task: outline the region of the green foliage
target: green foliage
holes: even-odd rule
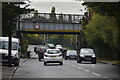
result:
[[[89,15],[93,15],[91,20],[89,21],[88,25],[85,25],[82,27],[87,29],[83,31],[83,37],[82,42],[87,43],[87,46],[91,46],[94,47],[95,50],[99,53],[99,57],[107,58],[112,59],[118,59],[116,58],[120,57],[119,55],[120,51],[120,23],[119,24],[120,18],[120,2],[111,2],[113,3],[107,2],[106,3],[100,2],[102,3],[99,2],[95,3],[85,3],[82,5],[87,5],[89,10],[91,10],[89,11],[93,13]],[[90,17],[91,19],[91,16]],[[83,22],[84,24],[84,21]]]
[[[112,49],[118,46],[118,28],[115,18],[111,17],[103,16],[98,14],[94,14],[88,25],[86,25],[86,29],[83,31],[84,35],[85,38],[84,38],[88,44],[90,46],[94,47],[98,50],[101,55],[102,56],[106,57],[110,57],[111,56],[110,53],[108,54],[109,51],[112,51],[108,49]]]
[[[109,16],[114,16],[120,12],[120,2],[99,2],[93,3],[95,2],[91,3],[93,2],[89,3],[85,3],[82,5],[86,5],[91,8],[92,8],[93,11],[102,15]]]
[[[28,44],[38,45],[42,44],[43,39],[42,35],[36,34],[24,34],[24,38],[28,40]]]
[[[22,49],[21,52],[25,54],[26,53],[27,53],[28,44],[28,40],[24,39],[23,39],[21,43],[23,44],[21,45]]]
[[[20,14],[27,13],[28,13],[34,10],[30,9],[26,9],[26,7],[24,8],[20,8],[19,4],[20,5],[24,5],[29,6],[24,2],[3,2],[2,5],[2,20],[3,28],[2,26],[3,31],[2,29],[3,33],[3,36],[8,36],[9,32],[8,34],[9,30],[8,32],[10,25],[11,27],[11,29],[13,33],[11,34],[15,35],[15,33],[14,33],[16,29],[16,23],[15,25],[16,21],[20,15]]]

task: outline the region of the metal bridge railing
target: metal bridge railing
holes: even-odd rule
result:
[[[81,23],[82,18],[83,20],[83,15],[67,14],[62,14],[48,13],[36,13],[32,14],[28,13],[30,14],[22,14],[20,20],[21,21],[27,21],[31,22],[29,21],[34,22],[51,22],[56,23],[54,22],[61,23]]]

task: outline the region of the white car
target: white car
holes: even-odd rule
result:
[[[60,49],[61,51],[62,47],[61,45],[60,45],[56,45],[56,49]]]
[[[60,65],[63,65],[63,57],[61,51],[58,49],[47,49],[45,53],[44,54],[44,65],[46,65],[48,63],[60,63]]]

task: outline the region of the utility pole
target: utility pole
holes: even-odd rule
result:
[[[2,36],[2,2],[0,2],[0,36]]]
[[[9,39],[8,52],[8,67],[11,67],[11,55],[12,43],[12,37],[11,26],[9,26]],[[9,23],[11,23],[10,20]]]

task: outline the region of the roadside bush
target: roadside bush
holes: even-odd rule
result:
[[[118,48],[117,49],[118,45],[118,31],[119,33],[118,28],[118,26],[115,19],[116,18],[104,16],[98,14],[94,14],[88,25],[85,26],[86,29],[83,32],[84,36],[83,36],[85,40],[86,41],[88,46],[92,47],[96,50],[98,57],[112,59],[117,59],[117,55],[118,56],[116,51]]]

